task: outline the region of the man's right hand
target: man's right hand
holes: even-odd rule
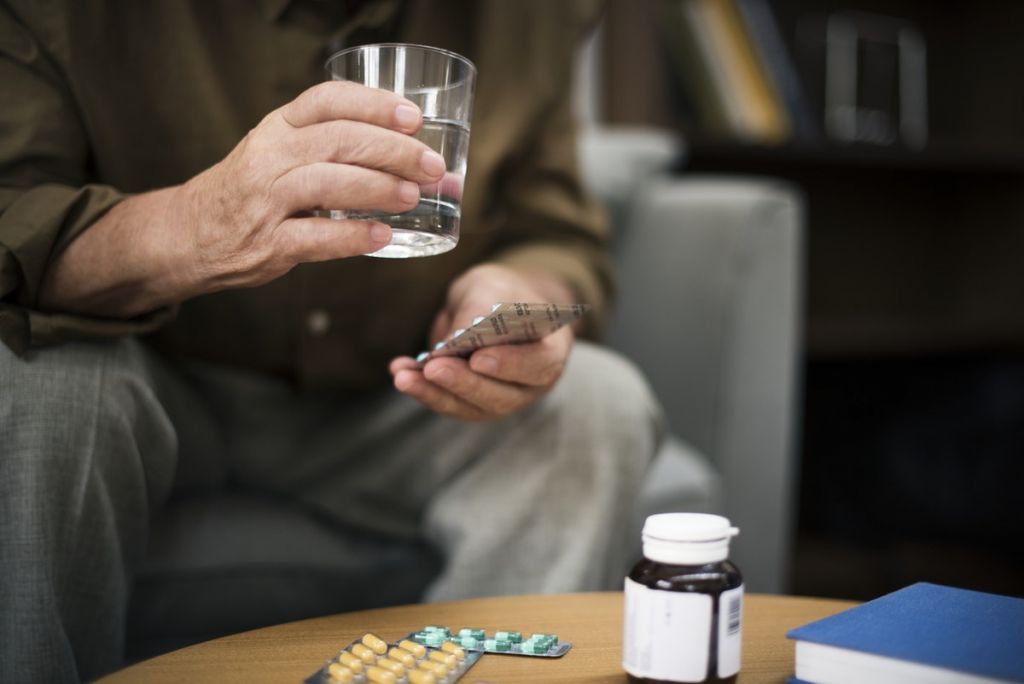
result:
[[[440,182],[445,172],[443,157],[412,136],[422,124],[420,109],[394,93],[347,82],[331,81],[314,86],[267,116],[220,162],[181,185],[126,198],[74,240],[50,267],[41,289],[41,306],[49,309],[110,316],[131,316],[219,289],[256,286],[279,277],[299,263],[337,259],[376,251],[391,241],[391,227],[373,221],[328,219],[309,215],[312,210],[378,211],[398,213],[413,209],[419,200],[419,185]]]
[[[411,136],[421,125],[421,112],[413,103],[390,92],[338,80],[317,85],[263,119],[224,160],[182,185],[180,199],[184,203],[196,270],[191,277],[215,289],[257,285],[281,276],[298,263],[336,259],[375,251],[390,242],[391,230],[384,224],[355,220],[332,220],[307,215],[314,208],[399,213],[415,208],[420,196],[419,185],[438,182],[446,172],[442,156]]]

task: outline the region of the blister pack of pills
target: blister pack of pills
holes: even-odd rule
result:
[[[468,328],[458,329],[448,338],[438,343],[432,350],[423,352],[415,358],[420,367],[430,359],[440,356],[467,356],[479,348],[490,346],[533,342],[579,319],[590,309],[586,304],[559,305],[544,303],[496,303],[488,315],[475,318]]]
[[[565,655],[573,645],[568,642],[561,642],[556,634],[534,633],[525,638],[520,631],[497,631],[489,636],[483,629],[463,628],[454,633],[447,627],[430,625],[408,635],[407,639],[428,647],[444,648],[444,644],[453,644],[468,652],[492,653],[506,655],[536,656],[557,658]]]
[[[367,633],[327,661],[323,667],[305,680],[307,684],[451,684],[461,678],[484,654],[479,651],[468,652],[452,642],[447,641],[435,647],[407,639],[403,639],[391,644],[371,633]]]

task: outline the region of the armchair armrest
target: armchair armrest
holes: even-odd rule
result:
[[[632,196],[615,249],[622,284],[609,335],[609,343],[635,361],[646,373],[665,408],[671,430],[710,458],[721,475],[723,510],[743,531],[732,552],[753,590],[778,592],[784,588],[793,529],[795,426],[801,309],[802,200],[796,191],[779,181],[733,178],[648,176]]]

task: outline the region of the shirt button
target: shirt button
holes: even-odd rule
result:
[[[314,309],[308,313],[306,320],[307,331],[314,336],[322,336],[330,329],[331,323],[330,315],[325,311],[321,309]]]

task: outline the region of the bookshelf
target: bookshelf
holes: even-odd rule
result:
[[[1024,101],[1020,84],[1024,68],[1024,3],[1008,0],[942,4],[929,0],[768,0],[819,122],[823,120],[822,59],[807,59],[806,31],[823,12],[854,10],[902,17],[917,27],[927,46],[927,142],[924,146],[852,144],[821,136],[793,137],[770,145],[707,126],[673,63],[662,28],[664,4],[691,0],[611,0],[604,30],[605,75],[603,111],[608,122],[669,127],[680,131],[690,145],[678,173],[763,175],[787,179],[803,191],[807,205],[805,323],[799,524],[792,589],[797,593],[867,599],[920,579],[1018,595],[1024,564],[1024,517],[1019,507],[1024,401]]]
[[[804,190],[808,205],[806,349],[810,360],[942,354],[1024,352],[1024,308],[1020,304],[1024,272],[1014,255],[1024,254],[1024,110],[1016,75],[1024,72],[1024,45],[1018,37],[1024,25],[1024,4],[1008,0],[937,4],[924,0],[767,0],[815,117],[823,120],[821,60],[805,36],[827,12],[849,9],[901,17],[915,25],[927,44],[928,142],[922,149],[831,141],[825,134],[765,144],[706,125],[693,101],[700,88],[688,88],[672,54],[673,31],[665,31],[666,9],[695,0],[611,1],[604,36],[606,118],[611,122],[663,126],[681,131],[691,145],[682,172],[758,174],[786,178]]]

